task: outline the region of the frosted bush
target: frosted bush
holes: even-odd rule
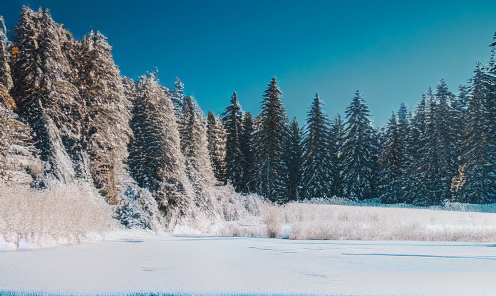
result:
[[[37,190],[23,186],[9,187],[4,184],[0,183],[0,236],[5,244],[18,246],[22,242],[27,243],[32,247],[40,247],[62,243],[78,243],[87,239],[93,235],[101,236],[116,226],[116,222],[112,217],[113,212],[111,208],[97,192],[92,185],[84,182],[80,182],[68,185],[57,183],[51,184],[47,190]]]

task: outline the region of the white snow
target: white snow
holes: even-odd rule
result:
[[[493,295],[496,290],[496,244],[429,242],[377,242],[355,241],[288,240],[260,238],[174,237],[159,236],[150,232],[123,231],[110,233],[104,242],[98,242],[29,251],[0,252],[0,291],[41,291],[51,293],[108,294],[142,292],[217,294],[245,293],[250,294],[268,293],[273,294],[314,294],[375,295],[379,294],[412,295]]]

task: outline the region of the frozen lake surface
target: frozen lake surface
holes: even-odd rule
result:
[[[136,234],[124,236],[115,235],[102,242],[27,251],[0,251],[0,291],[13,291],[18,292],[41,291],[50,293],[113,294],[147,292],[210,294],[272,294],[409,295],[494,295],[496,288],[496,244],[418,242],[308,241],[299,241],[259,238],[169,237]]]

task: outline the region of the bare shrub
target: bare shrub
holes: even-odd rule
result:
[[[31,247],[40,247],[62,243],[78,243],[88,238],[89,234],[98,234],[102,236],[117,225],[112,218],[113,213],[110,207],[96,191],[92,185],[84,182],[67,185],[54,183],[47,189],[42,191],[20,186],[9,187],[2,183],[0,185],[0,236],[8,243],[14,243],[18,245],[21,240],[28,241]]]

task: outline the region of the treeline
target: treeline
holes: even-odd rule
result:
[[[123,221],[135,220],[143,226],[148,223],[139,213],[157,217],[150,209],[156,207],[165,224],[172,224],[195,207],[211,212],[216,198],[212,193],[223,185],[231,184],[237,192],[258,194],[274,201],[284,202],[318,197],[327,198],[335,196],[358,200],[378,198],[385,203],[439,204],[446,200],[476,203],[495,202],[496,179],[496,68],[493,57],[487,66],[477,66],[471,84],[461,87],[458,96],[451,93],[442,79],[435,90],[428,89],[412,114],[403,104],[384,129],[375,129],[371,123],[371,115],[362,95],[357,91],[343,118],[338,115],[331,119],[325,112],[323,102],[316,93],[307,114],[306,123],[301,127],[296,118],[289,120],[276,79],[272,78],[263,94],[260,114],[254,117],[250,112],[244,112],[235,91],[226,109],[218,116],[209,111],[206,118],[193,97],[185,95],[183,84],[178,78],[172,89],[160,86],[154,72],[142,76],[136,81],[122,76],[113,59],[107,38],[100,33],[92,31],[79,41],[52,19],[49,10],[34,11],[24,6],[10,42],[2,18],[0,29],[0,175],[2,182],[27,185],[42,189],[54,182],[70,183],[82,180],[91,182],[108,203],[117,207],[116,212]]]
[[[467,85],[460,86],[458,95],[451,92],[442,78],[434,90],[430,88],[425,92],[413,113],[402,103],[397,113],[393,112],[386,128],[376,129],[371,124],[371,115],[362,95],[357,91],[346,111],[344,122],[339,114],[331,120],[325,113],[324,104],[317,93],[310,106],[304,126],[300,127],[296,118],[289,122],[275,77],[269,84],[261,103],[262,112],[253,119],[250,112],[243,113],[235,92],[231,98],[231,103],[221,115],[220,120],[209,114],[209,129],[221,135],[225,129],[226,137],[210,136],[210,150],[212,162],[218,164],[215,169],[217,179],[224,183],[231,183],[239,192],[248,193],[254,192],[275,201],[288,201],[315,198],[345,197],[354,200],[378,198],[383,203],[405,203],[423,206],[438,205],[447,200],[466,203],[490,203],[496,200],[496,66],[493,47],[493,54],[488,64],[484,66],[477,64],[474,74]],[[224,152],[219,149],[224,143],[226,148]]]

